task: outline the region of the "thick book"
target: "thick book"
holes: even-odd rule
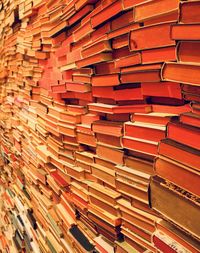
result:
[[[171,81],[180,83],[184,83],[198,86],[200,85],[199,78],[199,72],[200,66],[196,64],[188,63],[178,63],[166,62],[163,66],[161,74],[163,80],[166,81]],[[188,73],[189,71],[190,75],[186,75],[185,73]]]
[[[139,51],[139,50],[155,48],[164,47],[168,46],[175,45],[175,43],[170,36],[170,32],[171,26],[174,23],[160,23],[162,24],[158,24],[137,29],[130,32],[130,44],[129,46],[131,51]],[[153,34],[155,36],[150,36]],[[159,35],[162,34],[162,36]]]
[[[188,196],[181,192],[179,188],[175,186],[169,187],[167,183],[162,179],[156,176],[151,179],[150,185],[150,203],[151,207],[176,225],[183,229],[194,236],[194,237],[199,238],[200,236],[200,230],[198,225],[199,223],[198,218],[199,220],[199,213],[200,207],[197,201],[192,201],[192,195],[190,199]],[[163,202],[168,204],[163,206]],[[176,211],[174,210],[174,206],[176,206]]]
[[[163,178],[175,184],[185,190],[189,192],[190,192],[198,197],[200,196],[200,193],[198,185],[199,175],[200,175],[199,171],[194,170],[187,166],[179,164],[179,163],[175,161],[165,157],[160,156],[156,158],[154,165],[155,174],[158,176]]]
[[[172,159],[180,163],[188,166],[196,170],[199,170],[200,162],[198,158],[200,154],[199,150],[198,150],[175,141],[167,138],[163,140],[162,139],[159,145],[158,152],[161,155]]]
[[[200,149],[199,140],[200,134],[199,136],[200,130],[198,127],[195,127],[180,123],[169,123],[167,127],[167,137],[173,140],[183,144],[199,150]],[[187,138],[184,137],[187,136]]]
[[[139,4],[141,5],[136,5],[134,9],[134,18],[136,22],[140,21],[138,22],[144,21],[144,20],[153,18],[157,16],[161,16],[167,14],[172,13],[176,11],[178,12],[179,6],[179,0],[172,1],[168,0],[162,1],[164,0],[159,0],[157,1],[149,1]]]

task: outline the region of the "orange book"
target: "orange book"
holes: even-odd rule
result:
[[[152,105],[152,111],[154,112],[161,113],[165,113],[178,114],[191,111],[191,107],[187,104],[186,104],[182,106],[176,106],[160,105]]]
[[[105,98],[115,99],[114,98],[114,94],[113,87],[109,86],[104,87],[106,86],[99,87],[101,86],[96,87],[98,86],[93,86],[92,89],[92,93],[94,97]]]
[[[114,100],[119,101],[123,101],[127,100],[125,101],[134,100],[143,100],[144,98],[143,93],[142,95],[142,91],[140,87],[138,88],[129,88],[127,87],[126,89],[122,89],[116,90],[114,92]],[[125,84],[122,84],[122,86],[125,86]]]
[[[93,132],[102,134],[114,136],[118,137],[122,136],[122,134],[123,124],[120,122],[116,122],[100,120],[98,121],[93,122],[91,128]]]
[[[179,19],[179,12],[177,9],[176,11],[168,13],[165,14],[161,16],[157,16],[155,17],[150,19],[144,20],[144,26],[147,26],[155,24],[170,22],[177,22]]]
[[[192,193],[199,197],[200,195],[199,179],[200,173],[188,167],[167,158],[163,157],[157,157],[154,164],[155,173],[159,176],[175,184],[183,189]]]
[[[77,29],[73,32],[74,43],[75,42],[80,41],[81,39],[90,34],[93,30],[93,29],[90,22],[85,23],[84,25],[82,25]]]
[[[131,51],[139,51],[139,50],[155,48],[164,47],[168,46],[175,45],[175,40],[174,42],[170,35],[171,27],[173,23],[169,22],[170,23],[163,23],[150,26],[144,27],[137,29],[134,30],[130,32],[130,37],[129,46]],[[162,35],[162,36],[159,35],[163,34]]]
[[[115,105],[111,105],[99,103],[89,103],[88,106],[90,111],[106,113],[111,114],[120,114],[125,113],[138,112],[142,112],[147,113],[152,111],[152,106],[150,105],[145,104],[121,106]]]
[[[101,26],[95,30],[91,33],[91,41],[95,42],[96,40],[106,35],[107,37],[107,34],[111,31],[110,22],[106,22],[103,26]]]
[[[95,74],[99,75],[100,73],[100,75],[111,74],[116,73],[120,73],[120,69],[119,68],[115,68],[115,64],[114,61],[110,61],[101,63],[95,65]]]
[[[127,34],[123,34],[125,35],[122,35],[116,38],[113,38],[112,43],[112,47],[113,49],[117,49],[121,48],[126,47],[129,45],[129,35]]]
[[[171,117],[176,117],[176,114],[164,113],[157,113],[153,112],[151,113],[145,114],[139,113],[135,113],[131,115],[131,121],[134,122],[140,122],[153,124],[160,125],[165,125],[173,118]]]
[[[70,26],[74,24],[81,19],[86,15],[92,11],[93,9],[93,5],[87,5],[85,6],[79,11],[69,19],[68,20],[69,27]]]
[[[109,146],[114,148],[122,148],[121,137],[118,137],[105,134],[100,133],[96,133],[95,135],[97,142],[97,144],[101,144],[105,146]]]
[[[59,85],[52,85],[51,88],[52,92],[55,93],[62,93],[66,92],[66,88],[65,84],[61,84]]]
[[[93,102],[93,100],[94,100],[91,92],[82,93],[78,92],[75,92],[74,95],[76,99],[78,99],[89,102]]]
[[[86,83],[91,83],[91,76],[89,75],[75,74],[73,74],[72,80],[73,82]]]
[[[105,40],[97,42],[96,42],[91,45],[83,47],[82,51],[81,52],[82,58],[87,58],[91,56],[95,55],[102,52],[108,52],[112,50],[110,45],[109,41]]]
[[[169,123],[167,127],[167,137],[173,140],[188,146],[198,149],[200,149],[200,129],[196,127],[195,127],[180,123]],[[187,136],[187,138],[184,137]]]
[[[200,24],[175,24],[171,26],[171,36],[172,40],[200,40]]]
[[[136,53],[129,56],[126,56],[115,60],[114,62],[115,64],[115,68],[127,67],[128,66],[141,64],[141,55],[140,53]]]
[[[182,62],[186,62],[191,63],[191,62],[198,63],[200,62],[200,52],[199,50],[200,46],[200,42],[198,41],[180,41],[177,45],[177,55],[178,61]]]
[[[140,4],[150,1],[148,0],[122,0],[123,4],[123,9],[126,9],[124,10],[132,8],[138,5],[139,4]]]
[[[126,137],[123,137],[122,142],[124,148],[136,151],[147,154],[153,155],[157,155],[158,142],[147,141],[142,139]]]
[[[117,1],[116,1],[112,4],[110,4],[104,8],[99,12],[95,15],[91,17],[91,22],[92,28],[95,28],[106,21],[119,13],[123,10],[123,8],[121,0]]]
[[[163,156],[167,157],[182,164],[194,169],[194,170],[199,171],[200,165],[199,154],[200,156],[200,151],[191,147],[185,145],[177,142],[170,139],[165,139],[160,141],[158,153]]]
[[[129,113],[123,113],[121,114],[108,114],[106,115],[106,119],[112,121],[117,121],[118,122],[119,121],[124,122],[129,120]]]
[[[80,49],[88,43],[90,43],[91,39],[91,38],[90,34],[86,36],[79,41],[72,43],[70,43],[71,51],[71,52],[75,50]]]
[[[188,112],[186,113],[184,113],[180,115],[180,122],[184,124],[190,125],[195,127],[199,127],[200,129],[200,115],[194,114],[196,113]]]
[[[92,86],[116,86],[120,84],[119,75],[117,74],[112,74],[108,75],[97,75],[92,77]]]
[[[123,160],[124,152],[120,150],[111,148],[107,146],[101,145],[98,144],[96,150],[97,154],[99,157],[112,162],[116,164],[123,164]]]
[[[69,91],[78,92],[82,93],[84,92],[88,92],[92,89],[91,88],[90,84],[86,83],[68,83],[70,82],[66,83],[66,90]]]
[[[78,10],[85,6],[87,4],[94,4],[98,1],[96,0],[78,0],[76,1],[75,2],[75,9]]]
[[[84,144],[92,147],[96,147],[96,139],[94,135],[92,135],[80,132],[77,132],[77,139],[78,143]]]
[[[108,35],[108,39],[112,39],[118,37],[122,35],[127,34],[131,31],[129,30],[134,30],[140,27],[139,24],[140,23],[130,23],[132,24],[128,24],[125,26],[109,32]]]
[[[130,52],[129,47],[122,47],[124,48],[120,48],[116,50],[113,50],[113,59],[116,59],[127,56],[132,55],[132,52]]]
[[[134,11],[134,18],[136,22],[140,22],[145,20],[148,19],[154,18],[156,16],[161,16],[167,13],[172,13],[170,12],[178,11],[179,7],[179,0],[173,0],[175,1],[167,0],[158,0],[156,1],[151,1],[145,2],[139,5],[135,6]]]
[[[189,1],[187,2],[181,2],[180,7],[180,22],[182,23],[186,23],[190,24],[195,23],[199,23],[200,21],[200,1]]]
[[[181,83],[183,83],[200,86],[200,66],[198,65],[191,64],[177,63],[168,62],[164,64],[161,72],[162,80],[167,81],[171,81]]]
[[[117,17],[111,21],[111,30],[113,31],[115,30],[123,27],[126,26],[126,25],[131,23],[134,22],[134,19],[132,10],[129,11],[123,14],[118,17]]]
[[[141,91],[143,95],[143,96],[147,96],[164,97],[169,97],[173,98],[182,99],[182,97],[181,88],[179,83],[169,82],[157,82],[153,83],[141,83]]]
[[[154,49],[144,50],[141,52],[142,63],[145,64],[156,63],[168,61],[175,61],[176,59],[176,47],[174,46],[169,46],[171,47],[158,48]]]
[[[156,64],[154,65],[147,65],[135,67],[123,68],[121,70],[121,83],[130,83],[147,82],[159,82],[160,80],[160,72],[161,66],[160,64]]]
[[[113,60],[112,59],[112,54],[110,53],[99,53],[101,54],[97,54],[84,59],[80,60],[76,62],[77,67],[80,68],[91,65],[102,62],[107,61]]]
[[[124,125],[124,133],[125,137],[130,137],[142,139],[157,142],[161,141],[160,140],[165,138],[166,126],[153,125],[153,124],[137,122],[131,123],[133,122],[126,122]]]

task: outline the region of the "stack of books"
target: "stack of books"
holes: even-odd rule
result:
[[[32,0],[3,0],[0,4],[0,144],[1,152],[0,175],[0,251],[9,252],[106,253],[160,252],[199,252],[200,231],[199,227],[200,137],[200,89],[199,62],[200,1],[160,0]]]

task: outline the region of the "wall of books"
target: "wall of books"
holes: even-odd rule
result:
[[[0,168],[0,252],[22,253],[133,253],[137,252],[192,253],[200,253],[200,89],[200,0],[176,0],[1,0],[0,5],[0,147],[1,151]]]

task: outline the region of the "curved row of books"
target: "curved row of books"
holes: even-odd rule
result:
[[[200,75],[200,0],[46,0],[2,0],[0,4],[0,195],[0,252],[40,253],[133,253],[137,252],[190,253],[200,253]]]

